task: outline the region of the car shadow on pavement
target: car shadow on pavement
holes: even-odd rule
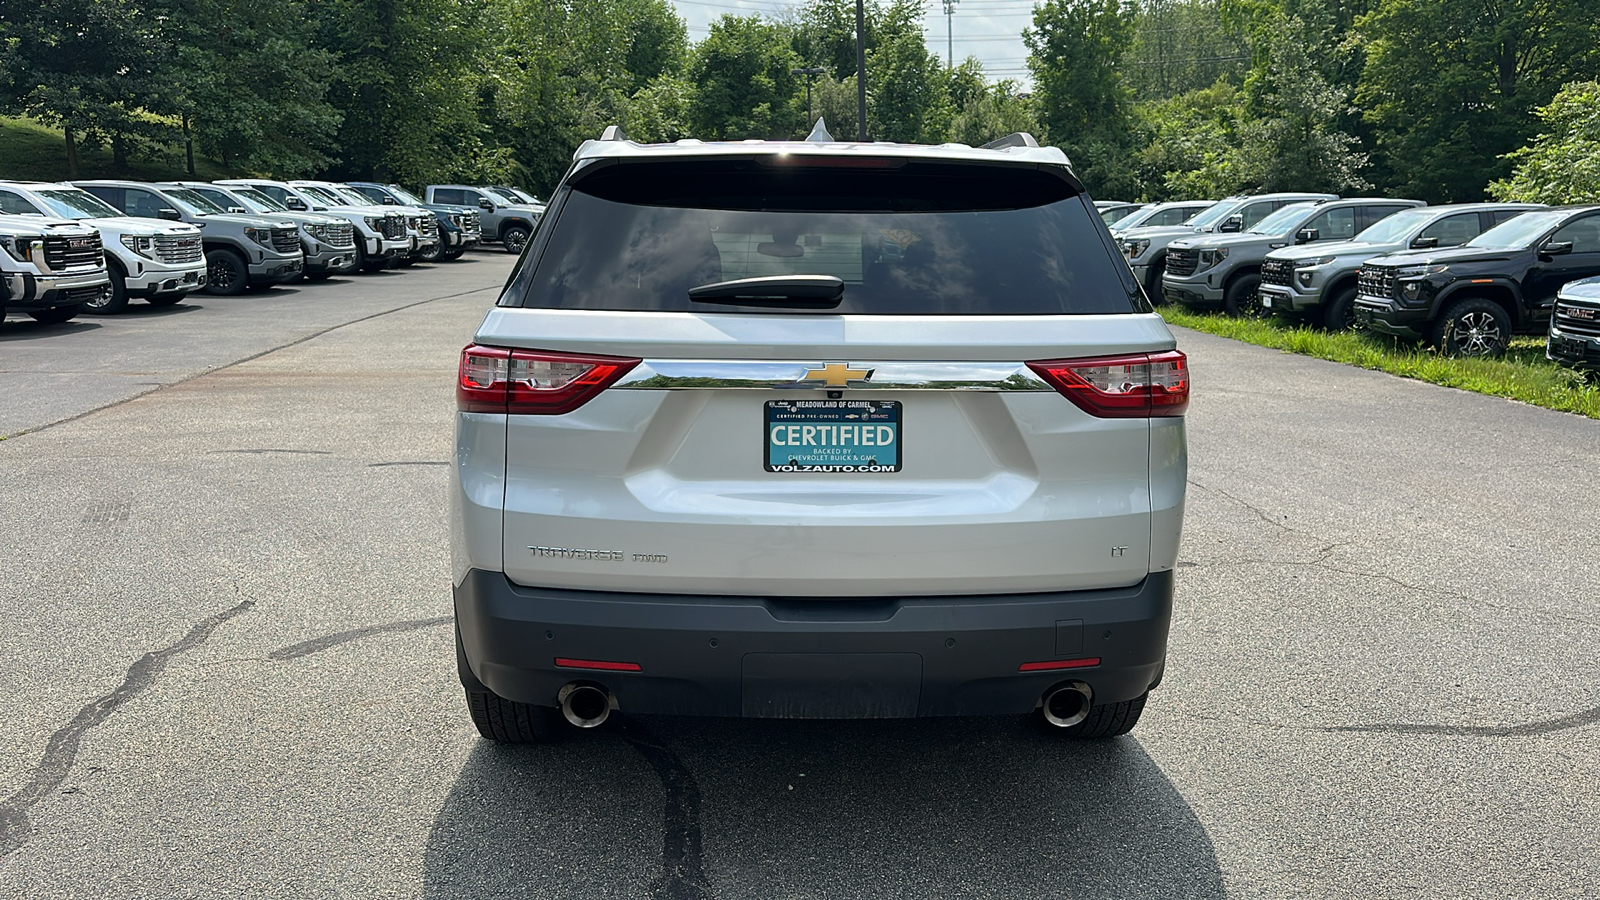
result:
[[[31,319],[9,319],[0,324],[0,342],[30,340],[71,335],[94,330],[102,327],[99,323],[92,321],[71,320],[67,322],[50,324],[37,322]]]
[[[426,897],[658,897],[663,898],[888,897],[1220,898],[1226,895],[1211,840],[1186,803],[1133,736],[1094,742],[1065,741],[1017,718],[839,722],[615,717],[600,729],[548,746],[510,747],[481,741],[473,750],[432,826],[425,859]]]

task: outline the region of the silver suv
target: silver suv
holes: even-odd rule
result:
[[[612,711],[758,717],[858,718],[1032,713],[1065,734],[1096,738],[1128,732],[1163,673],[1186,481],[1187,360],[1132,278],[1063,153],[1018,134],[983,148],[819,142],[756,142],[641,145],[617,138],[585,142],[506,289],[459,358],[451,527],[459,670],[475,725],[492,740],[537,741],[565,720],[595,726]]]

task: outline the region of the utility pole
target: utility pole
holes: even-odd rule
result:
[[[960,0],[943,0],[944,11],[947,17],[947,68],[953,69],[953,10]]]
[[[809,130],[813,125],[815,120],[812,104],[812,82],[813,76],[824,74],[827,70],[822,67],[803,67],[791,69],[791,74],[802,75],[806,77],[807,100],[808,114],[805,124],[805,130]]]
[[[856,36],[858,96],[858,141],[867,142],[866,92],[864,0],[856,0]]]

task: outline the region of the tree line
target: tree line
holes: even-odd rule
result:
[[[855,0],[801,0],[781,15],[725,15],[696,43],[666,0],[51,0],[15,5],[0,19],[0,109],[61,127],[72,167],[79,146],[109,146],[116,166],[134,156],[207,156],[232,169],[289,177],[317,175],[419,183],[511,181],[545,191],[562,175],[577,144],[616,122],[638,141],[804,137],[819,114],[840,138],[854,137],[856,114]],[[869,135],[877,140],[981,143],[1014,131],[1030,131],[1066,150],[1095,195],[1133,199],[1212,197],[1248,190],[1370,191],[1442,202],[1484,198],[1600,199],[1595,147],[1600,138],[1600,15],[1592,0],[1040,0],[1024,36],[1032,85],[989,78],[975,59],[950,68],[925,46],[923,0],[868,0],[866,36]]]

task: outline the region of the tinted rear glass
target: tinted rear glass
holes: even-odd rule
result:
[[[1098,216],[1071,184],[1056,175],[1031,169],[909,163],[899,168],[784,167],[747,161],[614,165],[581,179],[566,199],[533,272],[523,305],[547,308],[642,311],[759,312],[759,308],[690,302],[689,288],[722,281],[774,275],[833,275],[845,281],[844,301],[829,314],[1126,314],[1144,306],[1123,261],[1108,250]]]

